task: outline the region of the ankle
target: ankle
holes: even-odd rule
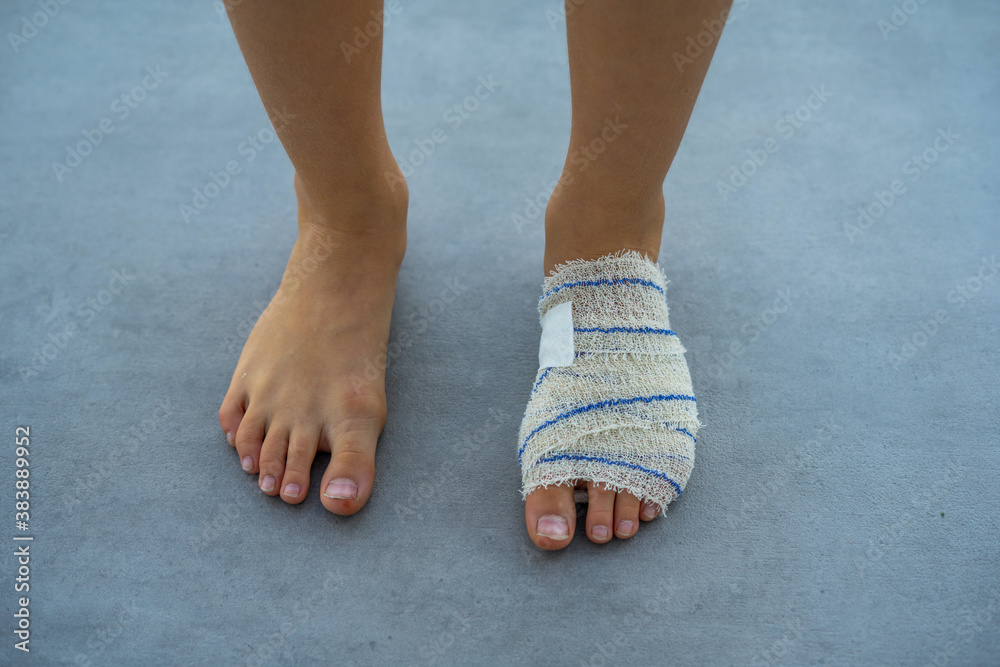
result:
[[[557,188],[550,199],[545,212],[545,246],[544,269],[547,276],[557,264],[576,259],[593,259],[622,250],[636,250],[656,262],[661,242],[665,205],[661,188],[647,193],[631,193],[596,187],[580,187],[570,185]]]
[[[389,182],[381,173],[356,181],[353,186],[334,195],[330,190],[317,190],[296,172],[294,182],[298,204],[299,244],[304,252],[341,262],[346,261],[359,266],[372,264],[397,270],[402,262],[406,247],[406,222],[408,203],[408,187],[394,161],[385,167],[385,173],[399,177]]]
[[[397,236],[404,233],[408,206],[408,189],[407,184],[395,160],[390,155],[386,158],[368,161],[366,166],[359,165],[336,174],[315,174],[296,171],[294,181],[298,205],[298,218],[300,233],[304,227],[320,227],[350,236]]]

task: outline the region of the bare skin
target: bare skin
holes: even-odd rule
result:
[[[336,44],[353,42],[355,29],[381,14],[381,2],[370,0],[323,4],[294,0],[277,5],[266,0],[245,0],[229,12],[234,30],[266,109],[294,118],[277,132],[296,170],[300,234],[278,293],[249,336],[219,414],[223,431],[230,435],[248,474],[258,474],[263,492],[293,504],[304,500],[316,451],[333,452],[322,482],[324,507],[337,514],[353,514],[366,503],[373,486],[375,445],[385,421],[384,373],[364,374],[385,350],[396,277],[405,250],[406,186],[386,143],[380,105],[381,31],[349,63]],[[672,55],[685,50],[688,38],[706,30],[702,20],[718,20],[732,0],[651,3],[646,0],[589,0],[566,5],[573,109],[570,145],[560,184],[546,208],[545,274],[564,261],[593,258],[630,248],[658,258],[664,218],[663,181],[679,145],[718,39],[690,63],[678,68]],[[579,480],[588,489],[587,536],[597,544],[630,537],[658,511],[625,492],[618,494]],[[573,538],[576,514],[572,485],[536,490],[525,501],[525,522],[530,539],[541,549],[563,549]]]
[[[398,234],[359,234],[312,222],[304,215],[300,204],[300,235],[294,247],[280,287],[248,337],[220,412],[220,425],[232,438],[246,472],[259,475],[259,486],[266,495],[278,495],[291,505],[304,501],[309,488],[311,466],[318,450],[333,453],[321,484],[323,505],[335,514],[351,515],[365,505],[374,485],[374,448],[387,418],[383,372],[372,378],[370,362],[386,351],[391,312],[402,251]],[[399,211],[385,213],[386,217],[405,215],[405,199]]]
[[[353,40],[353,27],[365,25],[381,8],[381,2],[317,3],[306,0],[243,0],[228,12],[236,35],[268,114],[290,119],[275,128],[295,168],[299,234],[278,291],[248,337],[219,413],[220,423],[247,473],[257,475],[261,491],[295,505],[305,500],[309,487],[309,473],[317,451],[331,451],[331,460],[321,482],[321,502],[330,512],[349,516],[364,506],[373,489],[375,447],[387,416],[383,372],[370,372],[383,366],[397,275],[405,251],[408,192],[385,137],[380,104],[381,42],[376,39],[348,62],[334,45]]]

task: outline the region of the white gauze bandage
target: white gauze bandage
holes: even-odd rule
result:
[[[665,277],[659,266],[635,251],[612,254],[595,260],[577,260],[559,266],[545,281],[538,308],[543,327],[539,368],[519,433],[518,453],[524,498],[536,488],[568,483],[580,479],[601,483],[616,491],[626,491],[663,509],[682,493],[694,464],[696,435],[699,424],[692,385],[681,342],[669,326]]]

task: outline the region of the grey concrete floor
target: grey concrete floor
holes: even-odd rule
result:
[[[388,367],[389,420],[379,444],[377,487],[367,508],[351,519],[332,516],[315,499],[328,455],[319,455],[309,500],[296,507],[262,495],[225,442],[215,416],[249,327],[276,288],[295,235],[291,165],[277,141],[249,150],[243,142],[270,126],[229,27],[212,2],[71,2],[43,21],[38,1],[12,0],[0,6],[0,279],[3,506],[14,515],[15,427],[30,426],[30,528],[19,532],[9,515],[3,562],[3,664],[509,664],[1000,664],[997,335],[1000,331],[998,164],[1000,5],[985,1],[737,2],[666,186],[667,219],[661,258],[669,279],[672,324],[686,344],[703,422],[697,464],[683,498],[633,540],[599,547],[579,538],[561,553],[540,553],[524,534],[515,435],[535,371],[543,232],[540,219],[512,220],[557,177],[567,147],[570,115],[564,29],[556,2],[405,2],[386,29],[384,95],[389,140],[400,157],[440,127],[448,139],[411,174],[410,242],[397,296],[393,341],[409,327],[410,344]],[[30,544],[30,656],[14,649],[16,546]],[[457,128],[441,116],[490,76],[501,85]],[[181,210],[231,160],[241,170],[188,220]]]

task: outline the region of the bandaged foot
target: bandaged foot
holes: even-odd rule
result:
[[[657,264],[633,251],[609,255],[595,260],[579,260],[560,265],[545,280],[538,308],[543,330],[539,354],[539,368],[520,429],[517,455],[522,473],[522,496],[549,485],[573,485],[580,479],[600,483],[617,492],[626,492],[663,509],[683,492],[694,463],[696,436],[699,424],[690,375],[678,335],[669,328],[665,275]]]

